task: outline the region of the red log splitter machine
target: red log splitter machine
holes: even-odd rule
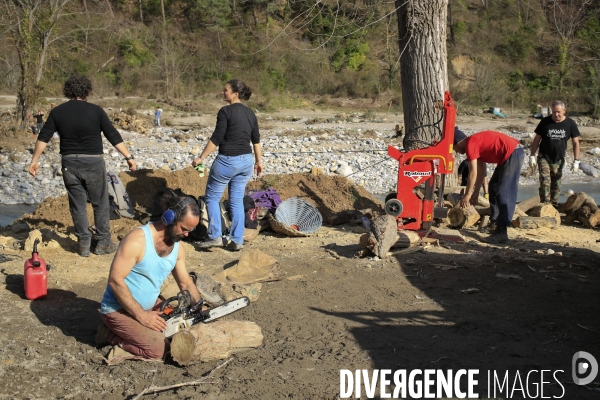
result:
[[[398,181],[396,193],[391,193],[386,197],[385,208],[386,213],[395,217],[397,221],[399,229],[418,231],[428,231],[431,227],[434,218],[444,218],[447,214],[447,210],[443,206],[443,193],[446,175],[453,173],[454,166],[453,147],[456,112],[451,95],[447,90],[444,95],[443,106],[442,140],[436,140],[428,147],[404,152],[392,145],[388,145],[388,155],[398,161]],[[436,190],[436,179],[439,174],[439,200],[436,208],[434,197]],[[424,185],[424,190],[417,190],[418,185]]]

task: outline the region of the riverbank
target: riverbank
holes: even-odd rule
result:
[[[294,238],[264,230],[239,253],[220,248],[204,251],[194,243],[183,243],[187,270],[212,276],[234,265],[242,254],[257,249],[275,258],[284,279],[262,284],[252,305],[226,318],[256,322],[263,332],[263,346],[235,354],[226,367],[213,374],[210,384],[173,387],[154,396],[160,398],[267,399],[286,398],[335,399],[340,397],[340,370],[442,370],[479,369],[479,392],[485,397],[489,370],[509,377],[510,386],[544,382],[544,395],[581,400],[596,399],[596,383],[581,387],[573,383],[571,371],[572,357],[578,350],[600,355],[597,312],[600,304],[600,232],[576,224],[533,230],[509,228],[510,243],[505,246],[490,246],[481,241],[486,235],[473,228],[459,230],[465,242],[431,240],[427,245],[384,257],[360,256],[360,237],[367,231],[360,222],[334,226],[324,225],[310,237]],[[221,364],[217,361],[180,367],[170,359],[163,363],[128,362],[108,367],[104,359],[110,348],[94,345],[99,305],[114,255],[79,257],[66,195],[45,198],[38,208],[11,229],[0,229],[0,300],[9,312],[0,314],[0,398],[81,398],[100,400],[132,398],[151,386],[170,386],[197,380]],[[274,155],[265,155],[265,166],[271,174],[249,183],[251,188],[275,187],[283,199],[300,196],[315,204],[324,216],[344,210],[382,207],[365,189],[328,170],[329,175],[291,174],[286,171],[309,171],[305,153],[275,157],[275,149],[297,152],[333,147],[352,150],[354,146],[387,146],[394,129],[389,120],[375,131],[384,136],[365,137],[364,123],[353,122],[311,130],[302,124],[263,126],[264,142]],[[211,130],[204,126],[204,133],[182,138],[152,133],[147,136],[123,132],[137,159],[161,167],[120,174],[136,205],[149,206],[155,192],[164,187],[179,188],[192,195],[204,194],[207,176],[201,178],[189,165],[195,147],[199,149]],[[50,266],[47,299],[31,302],[23,297],[23,264],[32,252],[22,248],[30,234],[29,228],[38,229],[44,240],[37,250]],[[491,118],[459,115],[460,127],[471,132],[489,128],[511,131]],[[327,166],[347,160],[350,168],[367,164],[360,153],[332,153],[321,153]],[[110,221],[113,240],[119,240],[140,223],[136,220],[122,219]],[[22,181],[2,181],[2,191],[10,184],[20,200],[24,182],[32,189],[43,185],[24,174]],[[385,181],[383,194],[397,181],[393,164],[390,171],[372,168],[371,173]],[[124,172],[120,157],[113,157],[106,146],[108,166]],[[527,188],[535,193],[534,177],[523,176]],[[31,189],[26,195],[35,200],[45,194]],[[43,175],[50,181],[43,186],[49,193],[55,176]],[[51,171],[54,161],[45,160],[43,171]],[[11,156],[11,164],[30,155]],[[542,370],[555,372],[541,377],[536,371]],[[11,165],[10,171],[18,171],[24,164]],[[532,125],[524,126],[513,131],[526,132]],[[514,397],[504,391],[501,397]]]

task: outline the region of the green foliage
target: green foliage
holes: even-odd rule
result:
[[[518,31],[516,32],[509,33],[504,36],[502,42],[498,47],[499,52],[513,61],[523,61],[527,59],[533,50],[533,43],[530,36],[527,32]]]
[[[467,24],[462,21],[458,21],[453,24],[453,28],[454,36],[456,40],[459,40],[466,34],[467,30]]]
[[[154,60],[155,56],[138,38],[124,38],[119,43],[119,49],[126,65],[130,67],[140,67],[149,63]]]
[[[277,91],[282,92],[285,90],[286,84],[285,72],[283,70],[279,70],[274,68],[269,68],[268,70],[268,74],[270,78],[271,82],[273,86]]]
[[[338,72],[344,68],[344,67],[354,71],[359,70],[366,60],[369,49],[369,43],[361,42],[352,39],[346,41],[336,52],[333,57],[331,63],[334,71]]]
[[[195,0],[194,5],[191,10],[192,14],[196,16],[200,22],[200,24],[212,30],[221,30],[227,27],[231,24],[231,9],[229,1],[217,0]]]
[[[582,28],[577,31],[577,37],[581,40],[584,45],[585,49],[586,49],[597,56],[600,56],[600,17],[592,15],[585,23]]]

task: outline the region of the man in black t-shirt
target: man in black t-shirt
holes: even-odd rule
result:
[[[566,109],[563,101],[555,101],[552,105],[552,115],[542,119],[535,130],[536,136],[533,142],[529,162],[531,167],[539,166],[539,179],[540,183],[539,192],[541,202],[557,204],[560,193],[560,188],[562,173],[565,162],[565,157],[568,140],[571,139],[573,147],[574,161],[572,167],[573,172],[577,172],[579,168],[579,155],[580,151],[579,140],[580,133],[575,122],[565,115]],[[535,154],[539,146],[539,153],[536,160]]]
[[[87,102],[87,98],[92,89],[91,82],[84,76],[73,76],[64,84],[63,93],[70,100],[52,109],[38,137],[29,169],[31,175],[36,176],[39,171],[39,158],[56,131],[60,137],[60,149],[63,178],[69,198],[69,207],[79,245],[78,253],[84,257],[89,257],[92,235],[88,228],[87,207],[88,200],[92,205],[94,213],[94,220],[98,242],[93,252],[98,255],[116,252],[118,244],[112,242],[110,230],[107,176],[103,156],[102,133],[113,146],[126,158],[130,170],[136,170],[136,165],[132,155],[127,149],[120,134],[114,127],[101,107]]]

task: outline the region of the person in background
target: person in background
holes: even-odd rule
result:
[[[41,131],[43,127],[44,123],[43,119],[44,115],[45,115],[43,111],[39,110],[34,116],[36,120],[36,126],[38,135]]]
[[[161,127],[160,122],[161,116],[163,111],[161,108],[157,107],[155,111],[155,127]]]
[[[54,108],[51,112],[38,137],[29,169],[31,175],[36,176],[39,171],[39,159],[51,138],[56,131],[60,137],[60,149],[63,178],[69,199],[69,209],[73,219],[75,234],[78,239],[78,254],[83,257],[88,257],[90,253],[92,234],[88,228],[87,205],[88,200],[93,206],[97,243],[93,251],[97,255],[112,253],[118,248],[118,244],[112,242],[110,230],[107,178],[103,154],[102,133],[115,148],[124,156],[131,171],[136,170],[136,164],[131,154],[127,149],[120,134],[114,127],[102,107],[86,102],[93,85],[87,77],[79,75],[70,78],[64,83],[63,93],[70,100]]]
[[[490,236],[484,239],[487,243],[497,244],[508,242],[507,227],[511,224],[517,200],[519,176],[524,157],[524,152],[517,139],[496,131],[484,131],[476,133],[468,137],[461,130],[455,130],[454,149],[457,153],[466,154],[469,165],[469,174],[465,192],[460,201],[460,207],[466,207],[470,204],[477,205],[480,189],[484,179],[488,163],[497,164],[489,183],[489,196],[491,212],[490,222],[495,221],[496,228]]]
[[[227,185],[228,189],[232,222],[230,237],[232,242],[228,245],[231,250],[241,250],[243,246],[244,224],[245,219],[243,201],[246,185],[254,170],[258,176],[262,173],[260,137],[258,122],[252,110],[241,103],[242,100],[248,100],[253,91],[241,80],[234,79],[227,82],[222,92],[223,98],[229,105],[222,107],[218,113],[216,127],[211,137],[200,156],[191,162],[194,167],[203,162],[208,155],[218,147],[218,154],[210,169],[206,190],[206,203],[209,220],[208,238],[198,245],[202,248],[219,247],[223,246],[220,212],[220,200]],[[252,160],[252,150],[254,150],[255,163]]]
[[[553,101],[551,109],[553,114],[542,119],[535,130],[536,136],[532,144],[529,160],[530,166],[539,168],[539,191],[540,201],[557,205],[559,200],[562,171],[565,164],[565,158],[568,139],[572,141],[574,159],[572,167],[572,172],[577,172],[579,168],[580,145],[579,140],[580,133],[576,124],[572,119],[566,116],[566,107],[562,101]],[[535,155],[539,147],[539,152],[536,160]]]
[[[114,345],[108,358],[110,362],[115,362],[114,358],[126,359],[131,358],[162,359],[169,348],[169,343],[163,333],[167,325],[156,306],[160,305],[159,297],[161,286],[169,274],[173,276],[181,291],[188,290],[194,305],[201,300],[201,295],[185,267],[185,248],[179,245],[179,241],[198,226],[200,210],[194,198],[173,196],[167,200],[168,207],[159,221],[136,228],[124,237],[113,260],[109,274],[108,281],[101,303],[100,313],[105,327],[100,326],[96,338],[96,343],[100,345],[107,343]]]

